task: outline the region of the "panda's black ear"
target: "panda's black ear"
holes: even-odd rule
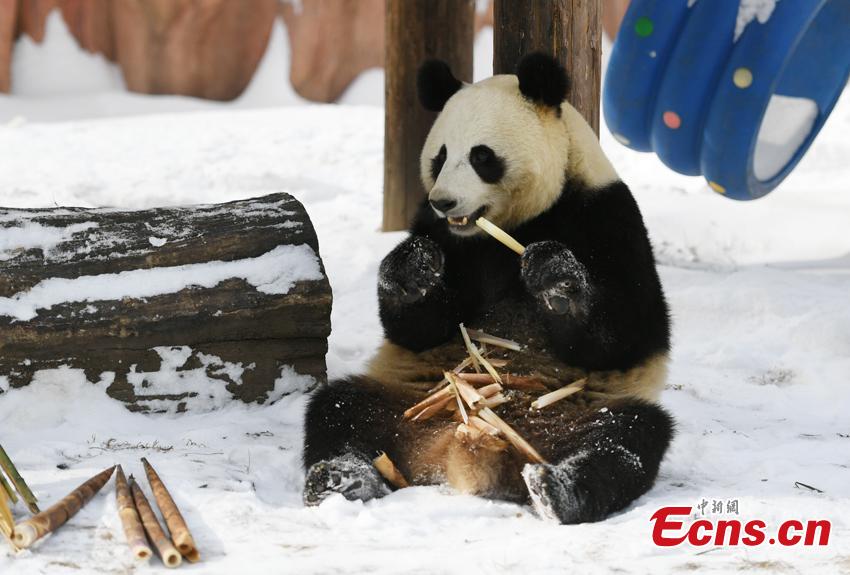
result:
[[[417,77],[417,86],[418,96],[424,108],[431,111],[438,112],[442,110],[446,102],[462,87],[462,83],[453,75],[449,66],[446,62],[439,60],[427,60],[419,69]]]
[[[564,67],[554,58],[544,53],[536,52],[525,56],[520,62],[517,68],[517,73],[520,91],[525,97],[534,102],[555,108],[559,108],[561,104],[565,99],[570,83]]]

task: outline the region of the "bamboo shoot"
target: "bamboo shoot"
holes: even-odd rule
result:
[[[116,496],[118,511],[126,539],[133,555],[139,560],[146,561],[150,559],[152,553],[145,535],[144,529],[123,470],[119,464],[116,474]]]
[[[28,548],[41,538],[62,526],[96,495],[108,481],[114,472],[115,466],[103,471],[82,484],[56,504],[14,527],[14,540],[16,545],[21,548]]]
[[[142,462],[155,499],[171,535],[173,541],[180,553],[192,563],[198,562],[200,558],[195,542],[182,515],[172,497],[152,465],[143,457]]]
[[[147,536],[156,549],[166,567],[175,568],[179,566],[182,562],[182,557],[164,531],[153,511],[147,498],[131,475],[129,480],[131,492],[133,496],[135,504]]]

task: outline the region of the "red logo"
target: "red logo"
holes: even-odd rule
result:
[[[649,520],[654,523],[652,533],[653,542],[660,547],[672,547],[685,543],[698,547],[709,545],[722,546],[756,546],[764,544],[787,546],[828,546],[832,523],[828,520],[786,520],[779,526],[774,535],[770,536],[766,523],[758,519],[743,521],[739,519],[716,518],[711,516],[693,519],[692,513],[693,507],[682,507],[664,507],[655,512]]]

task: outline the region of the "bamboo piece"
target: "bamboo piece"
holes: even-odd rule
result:
[[[546,463],[545,459],[509,425],[504,421],[489,408],[485,407],[478,412],[479,417],[491,425],[497,428],[514,447],[528,458],[532,463]]]
[[[501,392],[503,388],[499,383],[493,383],[477,389],[477,392],[481,395],[486,399]]]
[[[14,527],[14,540],[16,545],[21,548],[27,548],[45,535],[54,531],[63,525],[96,495],[108,481],[114,472],[115,465],[99,473],[82,484],[66,496],[56,504]]]
[[[457,366],[451,372],[459,376],[464,368],[465,369],[470,366],[472,362],[472,358],[468,356]],[[507,360],[496,358],[487,360],[495,367],[502,368],[508,364]],[[444,387],[449,381],[445,378],[444,378],[434,386],[428,393],[433,393]],[[492,380],[491,375],[488,381]],[[475,374],[478,375],[486,375],[484,374]],[[470,376],[474,374],[466,374]]]
[[[468,424],[469,419],[461,397],[455,384],[455,380],[452,374],[447,373],[446,371],[445,376],[449,382],[450,387],[454,392],[455,397],[458,408],[458,414],[463,422],[464,423]]]
[[[502,386],[521,389],[536,390],[542,390],[547,391],[549,388],[542,383],[539,376],[522,376],[510,374],[502,374]],[[483,374],[460,373],[456,375],[466,382],[474,384],[489,384],[493,381],[493,377],[489,373]]]
[[[408,487],[410,485],[405,478],[385,452],[383,452],[373,460],[373,465],[386,480],[395,487],[399,489]]]
[[[470,426],[477,429],[481,432],[489,435],[496,436],[500,435],[499,429],[483,420],[482,418],[476,415],[470,416]]]
[[[180,511],[166,487],[153,467],[146,459],[141,458],[150,485],[156,501],[171,535],[173,541],[182,555],[192,563],[199,562],[200,556],[196,544]]]
[[[119,464],[116,474],[116,498],[119,515],[127,542],[133,555],[139,560],[148,561],[152,554],[133,498],[122,468]]]
[[[19,473],[6,452],[0,444],[0,465],[26,504],[31,513],[38,514],[40,510],[37,504],[37,500],[23,478]]]
[[[165,533],[154,513],[146,496],[131,475],[130,478],[130,488],[137,509],[144,528],[151,542],[157,551],[166,567],[175,568],[179,566],[182,562],[182,557]]]
[[[432,417],[443,410],[450,405],[454,405],[452,401],[453,399],[453,394],[451,394],[439,402],[429,405],[412,418],[412,421],[424,421]]]
[[[432,405],[440,402],[444,399],[452,397],[453,393],[450,387],[447,387],[433,393],[404,412],[404,417],[409,418],[426,408]]]
[[[11,502],[13,504],[17,503],[18,497],[16,493],[12,487],[8,482],[3,473],[0,469],[0,493],[5,493],[8,498]]]
[[[519,352],[523,350],[520,344],[514,341],[489,334],[479,330],[471,329],[466,329],[471,339],[478,341],[483,344],[489,344],[506,349]]]
[[[485,359],[478,349],[472,342],[466,329],[462,322],[459,326],[466,346],[470,354],[483,366],[496,382],[502,383],[502,380],[495,368]]]
[[[455,378],[453,382],[462,398],[471,409],[476,409],[478,403],[483,401],[485,398],[470,385],[457,378]]]
[[[534,401],[531,405],[531,409],[541,409],[545,407],[581,391],[586,386],[586,378],[582,378],[559,389],[541,396]]]
[[[489,397],[485,398],[477,404],[478,408],[485,407],[494,408],[498,406],[508,402],[509,400],[506,396],[501,393],[498,393]]]
[[[526,248],[514,238],[508,234],[503,230],[482,216],[477,219],[475,223],[479,227],[494,238],[518,254],[522,256]]]

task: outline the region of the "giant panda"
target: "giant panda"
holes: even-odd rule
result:
[[[418,73],[418,93],[424,107],[438,113],[421,153],[421,178],[427,193],[407,237],[381,261],[378,284],[379,311],[386,338],[364,375],[332,382],[311,396],[305,418],[305,504],[314,506],[335,492],[349,499],[370,500],[392,491],[370,462],[380,451],[386,453],[412,485],[448,484],[461,492],[510,501],[529,502],[541,516],[563,523],[595,522],[628,505],[652,486],[673,433],[672,417],[655,402],[665,382],[670,337],[669,314],[641,213],[634,199],[605,156],[591,128],[565,98],[568,87],[566,71],[550,56],[537,53],[524,57],[514,75],[498,75],[471,85],[458,81],[443,61],[426,62]],[[547,463],[531,464],[516,451],[468,445],[454,433],[458,423],[447,417],[412,423],[401,416],[466,354],[457,325],[462,323],[527,345],[512,358],[509,371],[551,377],[566,384],[584,376],[588,384],[582,392],[538,411],[528,407],[541,392],[509,390],[510,402],[498,408],[498,414],[543,455]],[[473,222],[483,215],[527,246],[521,257],[484,233]]]

